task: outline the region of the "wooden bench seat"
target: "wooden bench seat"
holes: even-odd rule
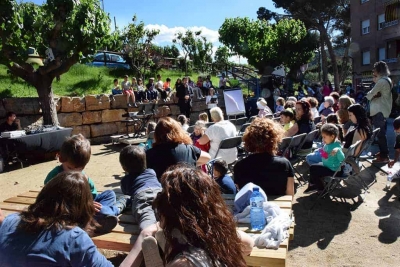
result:
[[[129,252],[137,238],[137,236],[140,232],[139,226],[131,223],[133,222],[133,217],[130,210],[119,216],[119,222],[112,232],[110,233],[94,237],[92,239],[98,248]],[[245,257],[248,266],[285,266],[289,241],[293,239],[294,229],[294,223],[289,231],[290,235],[290,238],[284,241],[277,250],[254,247],[250,256]],[[13,213],[22,211],[27,209],[29,205],[34,203],[39,191],[40,190],[32,190],[30,191],[19,194],[15,197],[9,198],[0,203],[0,207],[5,215],[6,216]],[[269,201],[276,203],[285,213],[286,211],[290,216],[292,212],[292,196],[282,196]],[[237,228],[244,231],[247,231],[249,227],[247,224],[239,224]]]

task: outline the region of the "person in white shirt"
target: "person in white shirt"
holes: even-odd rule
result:
[[[237,131],[235,125],[229,121],[224,119],[222,110],[218,107],[215,107],[210,110],[212,122],[216,122],[206,130],[205,133],[198,141],[200,145],[204,145],[210,142],[210,148],[209,153],[211,158],[215,158],[217,152],[221,141],[227,138],[237,136]],[[236,147],[231,149],[224,149],[219,151],[217,156],[229,164],[233,163],[237,158],[237,151]]]
[[[219,88],[222,89],[228,88],[227,84],[228,80],[225,75],[225,73],[222,73],[221,77],[219,81]]]
[[[393,86],[392,80],[388,77],[391,74],[387,65],[384,61],[379,61],[374,64],[373,70],[374,82],[376,83],[372,90],[367,93],[366,97],[370,102],[370,114],[374,128],[381,128],[377,137],[379,149],[380,151],[376,157],[375,163],[385,163],[389,161],[389,153],[386,136],[387,120],[391,112],[392,106],[392,94],[391,90]]]
[[[162,78],[160,74],[157,74],[157,81],[155,85],[155,89],[160,93],[162,99],[165,100],[167,98],[167,94],[165,90],[164,89],[164,81],[163,83]]]

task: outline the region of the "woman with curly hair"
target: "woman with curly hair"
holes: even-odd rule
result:
[[[193,166],[206,164],[211,158],[209,154],[192,145],[192,141],[189,135],[183,130],[181,125],[178,122],[171,118],[167,117],[159,120],[154,132],[154,142],[152,148],[146,152],[147,162],[147,167],[154,170],[156,172],[158,179],[160,179],[165,170],[171,166],[181,162],[187,163]]]
[[[153,206],[160,221],[159,226],[162,230],[158,230],[158,225],[147,228],[140,234],[131,251],[121,266],[139,266],[142,257],[140,251],[142,247],[146,266],[170,266],[211,267],[215,266],[240,267],[246,266],[243,256],[251,253],[254,243],[251,237],[241,231],[237,231],[235,222],[222,197],[218,184],[203,172],[183,164],[179,164],[167,170],[161,178],[162,190],[154,201]],[[158,244],[164,252],[164,256],[161,260],[158,250]]]
[[[307,134],[312,131],[315,130],[315,125],[313,121],[313,116],[311,112],[311,106],[308,101],[302,100],[297,102],[296,103],[296,123],[286,132],[285,137],[289,137],[305,133],[307,133]],[[312,147],[312,140],[311,142],[307,142],[303,145],[302,149],[308,149]]]
[[[251,182],[258,185],[264,190],[267,195],[294,195],[294,172],[290,162],[285,158],[276,156],[278,146],[284,134],[283,128],[271,120],[263,118],[256,118],[246,130],[243,138],[245,151],[252,153],[237,163],[234,167],[234,182],[241,188],[248,183]]]
[[[63,172],[55,177],[43,187],[35,202],[29,206],[27,211],[24,211],[20,214],[12,214],[6,217],[0,225],[0,266],[113,266],[98,250],[89,236],[93,231],[96,224],[93,218],[95,212],[93,204],[93,199],[87,179],[81,172]]]

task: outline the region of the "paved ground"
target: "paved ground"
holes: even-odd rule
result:
[[[295,237],[289,248],[288,266],[397,266],[399,261],[400,242],[398,240],[400,236],[400,201],[397,200],[400,194],[394,183],[389,191],[385,191],[386,177],[378,168],[366,164],[367,168],[362,172],[361,177],[368,183],[373,183],[366,194],[354,180],[349,180],[345,187],[337,191],[336,195],[347,201],[324,199],[318,202],[313,210],[309,210],[315,201],[315,196],[303,194],[305,186],[298,189],[293,207],[296,222]],[[92,157],[86,168],[86,172],[94,181],[98,189],[114,189],[119,187],[120,178],[123,173],[118,161],[119,151],[123,146],[101,145],[92,147]],[[34,188],[40,188],[47,173],[59,163],[55,160],[42,163],[34,164],[21,169],[16,165],[11,171],[0,174],[0,201],[10,197]],[[106,250],[105,254],[117,264],[121,256]],[[392,146],[394,138],[393,130],[388,129],[389,144]],[[376,176],[377,182],[373,184]]]

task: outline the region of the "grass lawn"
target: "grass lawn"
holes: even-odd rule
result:
[[[121,82],[125,74],[130,74],[125,70],[117,70],[104,67],[94,67],[78,64],[76,64],[66,73],[61,76],[61,79],[58,83],[55,79],[53,83],[53,89],[56,96],[80,96],[92,94],[111,93],[114,78],[118,78]],[[12,77],[7,73],[7,69],[4,65],[0,65],[0,98],[13,97],[36,97],[37,93],[35,88],[29,85],[21,79]],[[182,78],[184,76],[184,72],[171,70],[163,70],[160,73],[164,82],[167,77],[170,77],[173,85],[178,78]],[[192,80],[197,81],[198,73],[192,73],[190,76]],[[219,77],[212,77],[212,81],[214,85],[218,85]]]

